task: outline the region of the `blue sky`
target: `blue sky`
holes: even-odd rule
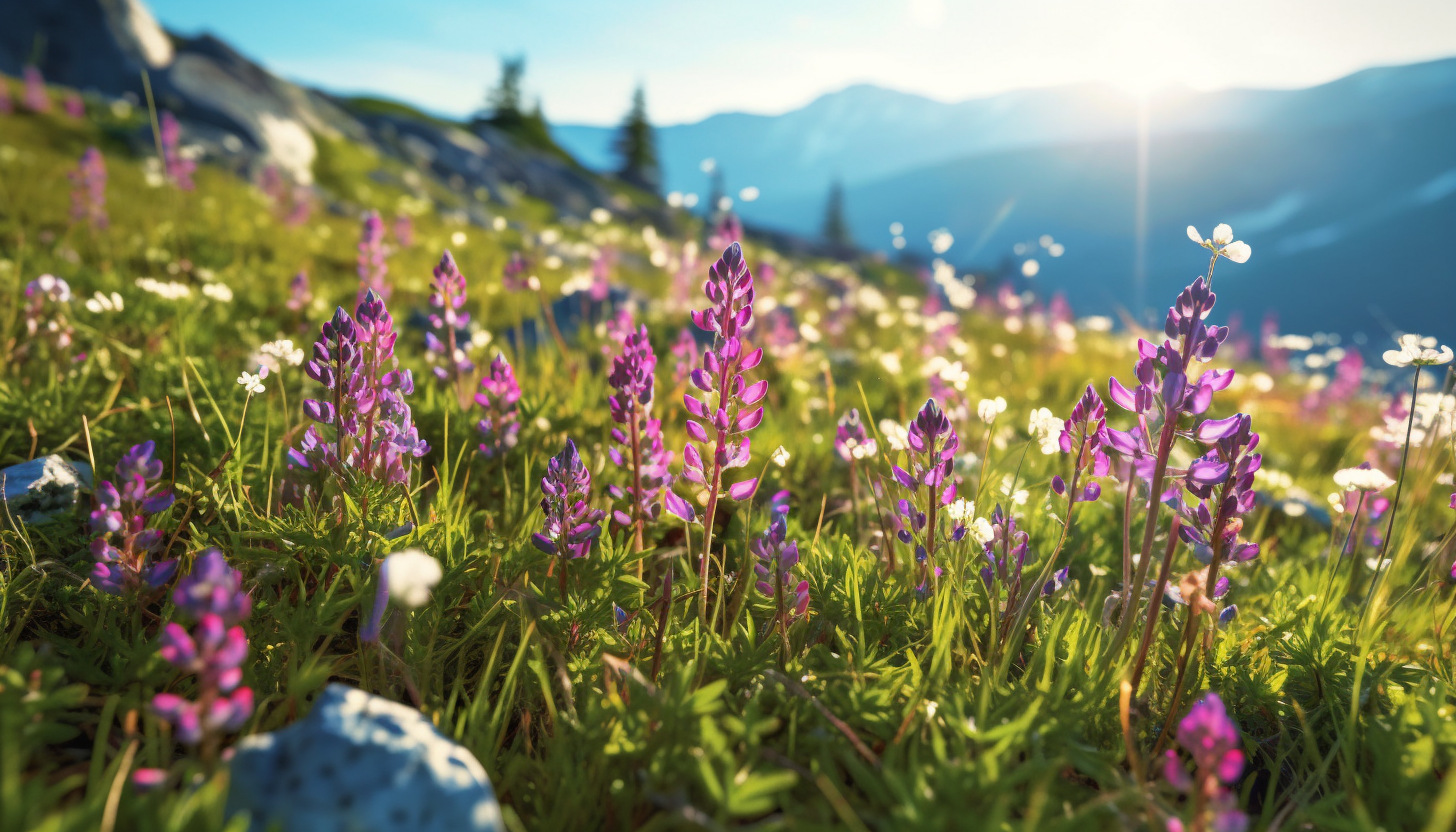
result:
[[[690,121],[721,111],[781,112],[853,83],[868,82],[951,101],[1005,91],[1089,80],[1111,82],[1127,90],[1183,84],[1197,88],[1308,86],[1372,65],[1404,63],[1456,55],[1456,2],[1447,0],[1230,0],[1207,4],[1160,0],[743,0],[731,3],[661,0],[418,0],[408,3],[373,0],[252,0],[246,3],[149,0],[162,25],[187,34],[210,30],[283,75],[340,92],[372,92],[406,100],[445,115],[464,115],[478,107],[503,55],[526,54],[528,90],[542,98],[548,118],[557,122],[614,123],[622,116],[635,83],[646,83],[651,114],[658,123]]]

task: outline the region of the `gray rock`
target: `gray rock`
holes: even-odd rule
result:
[[[4,500],[9,513],[19,521],[27,523],[39,523],[69,511],[76,504],[80,491],[91,488],[92,472],[88,463],[69,461],[57,455],[49,455],[0,470],[0,478],[4,485]]]
[[[235,746],[227,813],[250,811],[253,832],[274,828],[287,832],[493,832],[503,829],[498,803],[485,771],[468,750],[444,737],[424,715],[413,708],[340,684],[330,684],[305,719],[281,731],[244,738]]]

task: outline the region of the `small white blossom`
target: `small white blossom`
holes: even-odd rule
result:
[[[225,303],[233,300],[234,295],[231,289],[226,284],[220,283],[210,283],[202,285],[202,293],[206,296],[214,300]]]
[[[1064,424],[1063,420],[1054,415],[1048,408],[1035,408],[1030,415],[1028,431],[1040,444],[1040,448],[1043,454],[1048,455],[1055,454],[1060,450],[1059,437]]]
[[[246,372],[242,372],[238,378],[237,383],[244,388],[247,393],[251,395],[261,394],[266,391],[261,379],[266,373],[266,368],[264,368],[264,372],[259,374],[254,374]]]
[[[1435,338],[1409,334],[1404,334],[1398,340],[1401,349],[1384,351],[1383,358],[1389,364],[1397,367],[1442,365],[1451,362],[1453,358],[1453,351],[1449,346],[1441,345],[1437,348],[1438,344]]]
[[[118,312],[124,310],[124,302],[119,293],[113,292],[108,295],[97,290],[93,297],[85,301],[85,306],[87,310],[95,314],[100,314],[104,312]]]
[[[771,456],[771,460],[779,467],[785,467],[790,458],[790,454],[784,446],[780,445],[776,449]]]
[[[405,609],[416,609],[429,602],[433,588],[440,582],[443,572],[438,560],[418,549],[411,548],[394,553],[385,558],[384,567],[390,599]]]
[[[1192,241],[1236,263],[1244,263],[1251,257],[1251,248],[1245,242],[1233,240],[1233,233],[1230,226],[1226,224],[1220,224],[1215,228],[1211,239],[1204,239],[1195,227],[1191,225],[1187,227],[1187,234]]]
[[[305,352],[300,348],[295,347],[291,339],[280,339],[260,345],[259,352],[263,355],[272,357],[291,366],[299,366],[304,362]]]
[[[1370,468],[1353,467],[1339,470],[1333,476],[1334,482],[1346,491],[1380,492],[1395,484],[1394,480],[1378,469]]]
[[[983,399],[978,403],[977,410],[977,414],[982,421],[987,424],[994,422],[998,415],[1007,409],[1007,403],[1004,398],[999,396],[993,399]]]
[[[191,289],[184,284],[173,282],[164,282],[148,277],[136,279],[135,285],[145,291],[168,300],[178,300],[191,296]]]
[[[946,507],[946,514],[952,520],[958,522],[963,522],[974,517],[975,511],[975,502],[961,498],[955,501]]]
[[[908,432],[905,427],[890,419],[883,419],[879,424],[879,432],[884,438],[890,449],[898,451],[908,448]]]
[[[977,545],[983,546],[994,538],[994,530],[988,519],[983,518],[976,518],[973,522],[969,524],[967,533],[968,537],[975,541]]]

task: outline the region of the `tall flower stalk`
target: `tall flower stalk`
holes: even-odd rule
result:
[[[769,527],[749,546],[756,559],[754,568],[758,578],[756,586],[761,593],[775,602],[775,614],[772,625],[786,631],[791,623],[806,614],[810,600],[809,583],[795,576],[792,570],[800,561],[798,542],[787,539],[786,511],[772,511]]]
[[[1136,415],[1137,422],[1130,431],[1108,430],[1108,444],[1131,461],[1133,474],[1149,482],[1148,500],[1143,539],[1132,584],[1123,588],[1121,620],[1107,655],[1116,656],[1128,639],[1151,559],[1151,552],[1159,526],[1159,512],[1180,419],[1185,415],[1199,415],[1208,409],[1214,392],[1225,389],[1232,381],[1233,371],[1204,370],[1194,381],[1192,374],[1197,365],[1213,360],[1229,330],[1204,323],[1217,298],[1210,286],[1220,256],[1242,263],[1249,258],[1249,246],[1234,241],[1227,225],[1219,225],[1210,240],[1202,240],[1191,226],[1188,235],[1211,252],[1207,275],[1196,280],[1181,293],[1164,321],[1167,338],[1161,346],[1139,339],[1139,358],[1135,370],[1137,384],[1130,390],[1114,378],[1109,380],[1109,395],[1116,404]]]
[[[96,562],[92,575],[92,584],[105,593],[121,596],[155,591],[169,581],[176,571],[177,563],[175,558],[153,563],[152,559],[160,547],[163,535],[160,529],[148,527],[149,519],[170,507],[174,501],[173,494],[160,483],[163,470],[162,462],[153,458],[155,443],[149,440],[131,448],[115,466],[116,482],[102,481],[96,489],[97,508],[90,514],[90,529],[95,536],[90,547]]]
[[[965,522],[953,518],[948,537],[942,526],[942,510],[955,501],[957,492],[953,471],[955,453],[959,447],[959,437],[948,419],[934,399],[928,399],[906,430],[905,467],[892,465],[892,474],[906,495],[897,502],[897,512],[903,524],[897,535],[902,542],[914,546],[918,586],[924,591],[932,591],[931,576],[939,574],[936,559],[938,547],[949,541],[960,541],[966,532]]]
[[[521,396],[521,390],[513,370],[503,353],[498,351],[486,374],[479,382],[479,391],[473,400],[484,410],[484,415],[477,423],[477,428],[482,440],[477,449],[485,458],[490,459],[503,455],[516,446],[519,438],[520,424],[518,412],[518,403]]]
[[[110,225],[105,203],[106,195],[107,172],[101,152],[96,147],[89,147],[82,156],[76,169],[68,175],[73,187],[71,194],[71,217],[73,222],[87,222],[93,229],[103,230]]]
[[[432,372],[439,382],[452,388],[459,397],[466,376],[474,371],[475,365],[457,342],[457,332],[469,323],[470,314],[461,310],[466,302],[466,280],[459,270],[451,253],[447,249],[433,272],[434,278],[429,303],[434,309],[428,318],[432,330],[425,334],[426,358],[433,364]]]
[[[361,303],[366,295],[371,292],[382,298],[387,298],[391,290],[386,280],[388,269],[384,244],[384,225],[378,211],[371,211],[365,217],[362,224],[360,241],[357,248],[356,269],[359,280],[358,298]]]
[[[742,500],[752,495],[757,488],[757,477],[725,486],[725,473],[746,466],[751,458],[749,432],[761,423],[764,413],[760,404],[767,392],[767,381],[746,384],[743,374],[757,367],[763,358],[762,348],[749,351],[742,337],[752,320],[754,291],[753,279],[738,242],[731,243],[711,269],[703,290],[711,305],[690,314],[695,325],[714,336],[713,345],[703,353],[702,365],[691,373],[691,384],[706,396],[702,399],[685,392],[684,404],[689,416],[685,426],[690,439],[684,448],[682,477],[707,489],[703,544],[700,557],[701,616],[706,622],[708,570],[712,550],[714,517],[721,497]],[[690,503],[670,492],[666,496],[668,510],[689,523],[697,519]]]
[[[196,168],[197,163],[183,154],[181,146],[181,125],[170,111],[164,111],[159,117],[159,136],[166,176],[179,190],[189,191],[194,189],[192,175]]]
[[[613,484],[608,490],[615,499],[626,504],[627,512],[619,508],[613,513],[616,523],[632,528],[634,552],[644,549],[644,528],[647,522],[655,522],[661,514],[661,496],[670,479],[669,466],[672,454],[664,449],[661,434],[661,421],[651,416],[654,397],[656,358],[649,341],[646,326],[623,339],[621,354],[615,357],[608,382],[615,391],[609,398],[610,415],[615,424],[610,434],[619,447],[609,448],[608,455],[615,464],[628,470],[630,482],[627,490]]]
[[[578,453],[575,443],[568,439],[562,452],[549,460],[546,474],[541,480],[543,520],[542,531],[532,535],[533,544],[541,551],[558,557],[561,600],[565,603],[567,588],[567,565],[569,561],[588,556],[601,533],[600,523],[606,512],[590,508],[591,475]]]

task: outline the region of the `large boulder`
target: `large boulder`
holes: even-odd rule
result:
[[[249,811],[254,832],[275,828],[288,832],[495,832],[503,828],[498,804],[485,770],[469,751],[445,737],[416,709],[340,684],[330,684],[305,719],[281,731],[244,738],[235,747],[227,812]]]
[[[72,509],[76,503],[80,492],[91,488],[92,472],[88,463],[69,461],[57,455],[48,455],[0,470],[0,479],[3,483],[5,508],[13,518],[26,523],[42,522]]]

